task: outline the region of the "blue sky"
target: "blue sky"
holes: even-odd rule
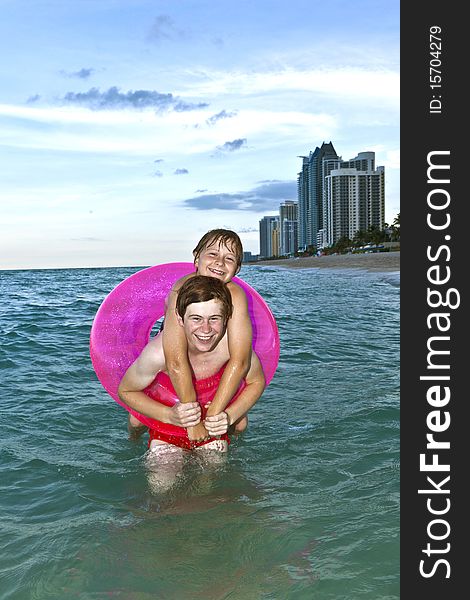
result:
[[[191,260],[191,251],[206,230],[222,226],[239,232],[246,250],[259,252],[258,222],[262,216],[276,213],[282,200],[296,200],[296,179],[302,155],[331,140],[338,154],[347,160],[364,151],[376,151],[376,164],[386,166],[386,221],[392,222],[399,209],[399,1],[395,0],[272,1],[182,0],[178,1],[120,0],[0,0],[0,77],[0,203],[0,268],[29,268],[144,265]]]

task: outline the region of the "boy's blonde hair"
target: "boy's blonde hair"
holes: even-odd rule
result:
[[[219,246],[222,244],[232,249],[235,255],[237,264],[237,269],[240,270],[243,258],[243,246],[238,234],[231,230],[223,229],[214,229],[209,231],[202,237],[193,251],[194,261],[196,261],[203,250],[208,247],[214,245],[217,241]]]

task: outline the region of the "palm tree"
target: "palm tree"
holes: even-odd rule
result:
[[[342,254],[346,252],[346,250],[350,248],[352,243],[350,239],[346,236],[342,236],[336,243],[334,246],[334,250],[339,253]]]
[[[399,241],[400,239],[400,213],[398,213],[393,222],[391,228],[392,231],[391,236],[391,241]]]
[[[384,241],[385,233],[384,231],[380,229],[377,225],[371,225],[368,229],[367,234],[370,242],[371,242],[376,245],[380,244],[380,242]]]
[[[359,231],[356,231],[353,238],[353,242],[355,247],[359,247],[363,245],[367,242],[367,234],[366,232],[362,230],[357,230]]]

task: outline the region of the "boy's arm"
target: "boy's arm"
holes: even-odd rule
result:
[[[246,386],[237,399],[223,411],[217,415],[205,419],[206,427],[212,436],[222,435],[226,432],[229,426],[234,423],[248,412],[254,405],[261,396],[266,386],[265,379],[261,364],[256,354],[252,354],[251,366],[249,371],[245,378]]]
[[[227,329],[229,353],[230,357],[227,363],[216,393],[208,409],[207,416],[216,415],[223,411],[236,392],[241,382],[245,377],[250,369],[252,350],[252,326],[248,310],[248,304],[246,296],[242,288],[233,283],[228,285],[231,292],[233,308],[232,317],[228,320]]]
[[[165,313],[163,334],[163,347],[167,370],[176,393],[181,402],[183,403],[196,401],[196,395],[192,381],[192,370],[188,358],[186,337],[182,328],[178,323],[176,315],[176,301],[179,288],[184,280],[179,280],[173,287],[169,295]]]
[[[137,412],[150,418],[181,427],[193,426],[200,421],[200,407],[197,402],[183,404],[178,402],[174,406],[169,407],[148,397],[143,391],[153,380],[159,371],[165,369],[165,362],[160,340],[156,338],[148,343],[140,355],[128,369],[122,379],[118,388],[118,393],[121,400]]]
[[[188,358],[186,337],[182,328],[178,323],[176,315],[176,301],[179,288],[188,277],[184,277],[176,282],[169,295],[165,314],[163,334],[163,347],[165,358],[167,371],[174,388],[177,396],[183,404],[196,402],[196,395],[192,380],[192,370]],[[202,422],[193,427],[188,428],[188,436],[191,441],[201,441],[207,438],[208,434]]]

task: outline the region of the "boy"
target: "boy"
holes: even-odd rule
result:
[[[226,284],[231,296],[233,312],[227,324],[227,334],[229,358],[215,395],[207,412],[207,423],[220,420],[223,412],[250,368],[252,349],[252,329],[246,296],[241,287],[232,282],[232,278],[238,273],[241,267],[243,252],[241,240],[234,231],[223,229],[215,229],[208,232],[201,238],[193,252],[196,273],[189,274],[175,282],[167,300],[162,341],[168,373],[176,393],[182,404],[195,402],[196,395],[192,381],[192,371],[188,356],[187,340],[182,329],[178,324],[176,310],[176,301],[179,290],[185,281],[196,275],[203,275],[215,278]],[[210,434],[203,422],[188,427],[188,435],[190,440],[197,442],[209,439]],[[145,429],[138,420],[129,416],[129,431],[133,437],[142,433]],[[247,419],[244,415],[235,426],[235,432],[239,433],[247,427]]]
[[[152,451],[173,451],[177,448],[191,449],[194,445],[222,451],[227,450],[229,440],[227,431],[230,424],[239,421],[260,397],[265,387],[264,374],[258,357],[253,353],[250,367],[233,403],[211,419],[203,414],[211,407],[230,359],[228,339],[226,334],[227,324],[233,311],[232,298],[227,286],[215,278],[206,276],[194,276],[188,279],[180,286],[176,301],[176,313],[177,324],[186,339],[188,361],[194,374],[195,385],[201,392],[198,402],[175,403],[172,407],[163,403],[165,390],[173,391],[164,377],[168,374],[168,366],[163,346],[163,332],[150,340],[140,355],[125,373],[118,390],[121,400],[138,412],[161,422],[159,427],[149,430],[150,435],[149,446]],[[198,442],[191,441],[183,428],[195,425],[200,420],[201,412],[211,436],[219,438],[202,440]],[[142,391],[155,380],[158,384],[154,397],[150,397]],[[179,430],[169,434],[163,423],[174,425]]]

